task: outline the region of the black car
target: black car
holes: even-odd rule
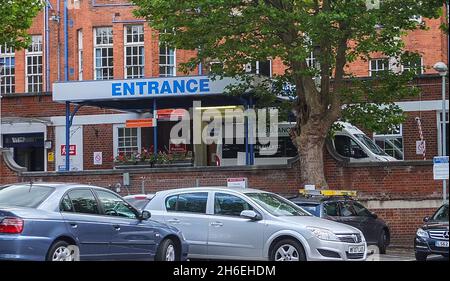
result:
[[[380,253],[385,254],[386,250],[390,243],[390,230],[386,223],[376,215],[352,198],[345,196],[298,196],[300,197],[290,198],[290,200],[310,213],[315,216],[331,220],[350,225],[362,231],[366,239],[367,245],[374,245],[378,246]]]
[[[423,226],[417,230],[415,241],[415,252],[416,260],[421,261],[425,261],[429,255],[434,254],[441,255],[447,257],[449,256],[449,205],[450,204],[446,203],[438,209],[432,217],[425,217]]]

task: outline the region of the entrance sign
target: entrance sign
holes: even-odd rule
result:
[[[194,76],[190,77],[170,77],[146,79],[106,80],[61,82],[53,84],[53,101],[58,102],[64,102],[69,101],[74,103],[79,102],[137,99],[185,96],[200,95],[198,96],[209,95],[222,95],[227,87],[232,84],[238,84],[238,80],[231,78],[216,79],[214,80],[207,76]]]
[[[126,128],[138,128],[151,127],[155,127],[156,125],[156,119],[150,118],[148,119],[140,119],[130,120],[126,120]]]
[[[227,187],[232,188],[247,188],[248,186],[248,179],[246,178],[228,178],[227,181]]]
[[[438,157],[434,157],[433,161],[434,165],[433,166],[433,170],[434,180],[448,180],[449,178],[449,157],[447,156],[440,156]]]

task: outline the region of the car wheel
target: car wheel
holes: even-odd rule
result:
[[[299,242],[291,239],[285,239],[276,243],[273,248],[271,255],[271,261],[306,261],[306,255],[302,246]]]
[[[156,261],[176,261],[177,259],[177,249],[175,243],[170,239],[166,239],[161,242],[161,243],[155,258]]]
[[[426,261],[427,259],[428,254],[421,252],[415,252],[415,257],[417,261]]]
[[[51,247],[47,255],[46,260],[49,261],[79,261],[79,256],[78,247],[65,241],[56,241]]]
[[[378,242],[379,253],[382,254],[386,254],[386,252],[388,244],[388,239],[389,241],[388,235],[385,229],[384,228],[381,232]]]

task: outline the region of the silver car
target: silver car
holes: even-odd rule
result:
[[[222,187],[199,187],[170,190],[158,192],[145,208],[152,213],[152,218],[171,225],[181,230],[190,246],[189,259],[265,260],[278,261],[347,260],[365,260],[367,256],[367,244],[361,231],[351,226],[315,217],[279,195],[254,189],[237,189]]]

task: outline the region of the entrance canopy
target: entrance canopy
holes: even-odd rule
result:
[[[241,98],[223,94],[227,86],[240,83],[236,79],[228,78],[214,80],[207,76],[190,76],[186,77],[174,77],[142,79],[112,80],[80,81],[75,81],[54,83],[53,88],[53,100],[56,102],[93,106],[105,108],[136,112],[141,112],[153,108],[156,99],[158,108],[187,108],[191,107],[194,100],[198,100],[202,101],[202,105],[210,106],[234,105],[243,103]]]

